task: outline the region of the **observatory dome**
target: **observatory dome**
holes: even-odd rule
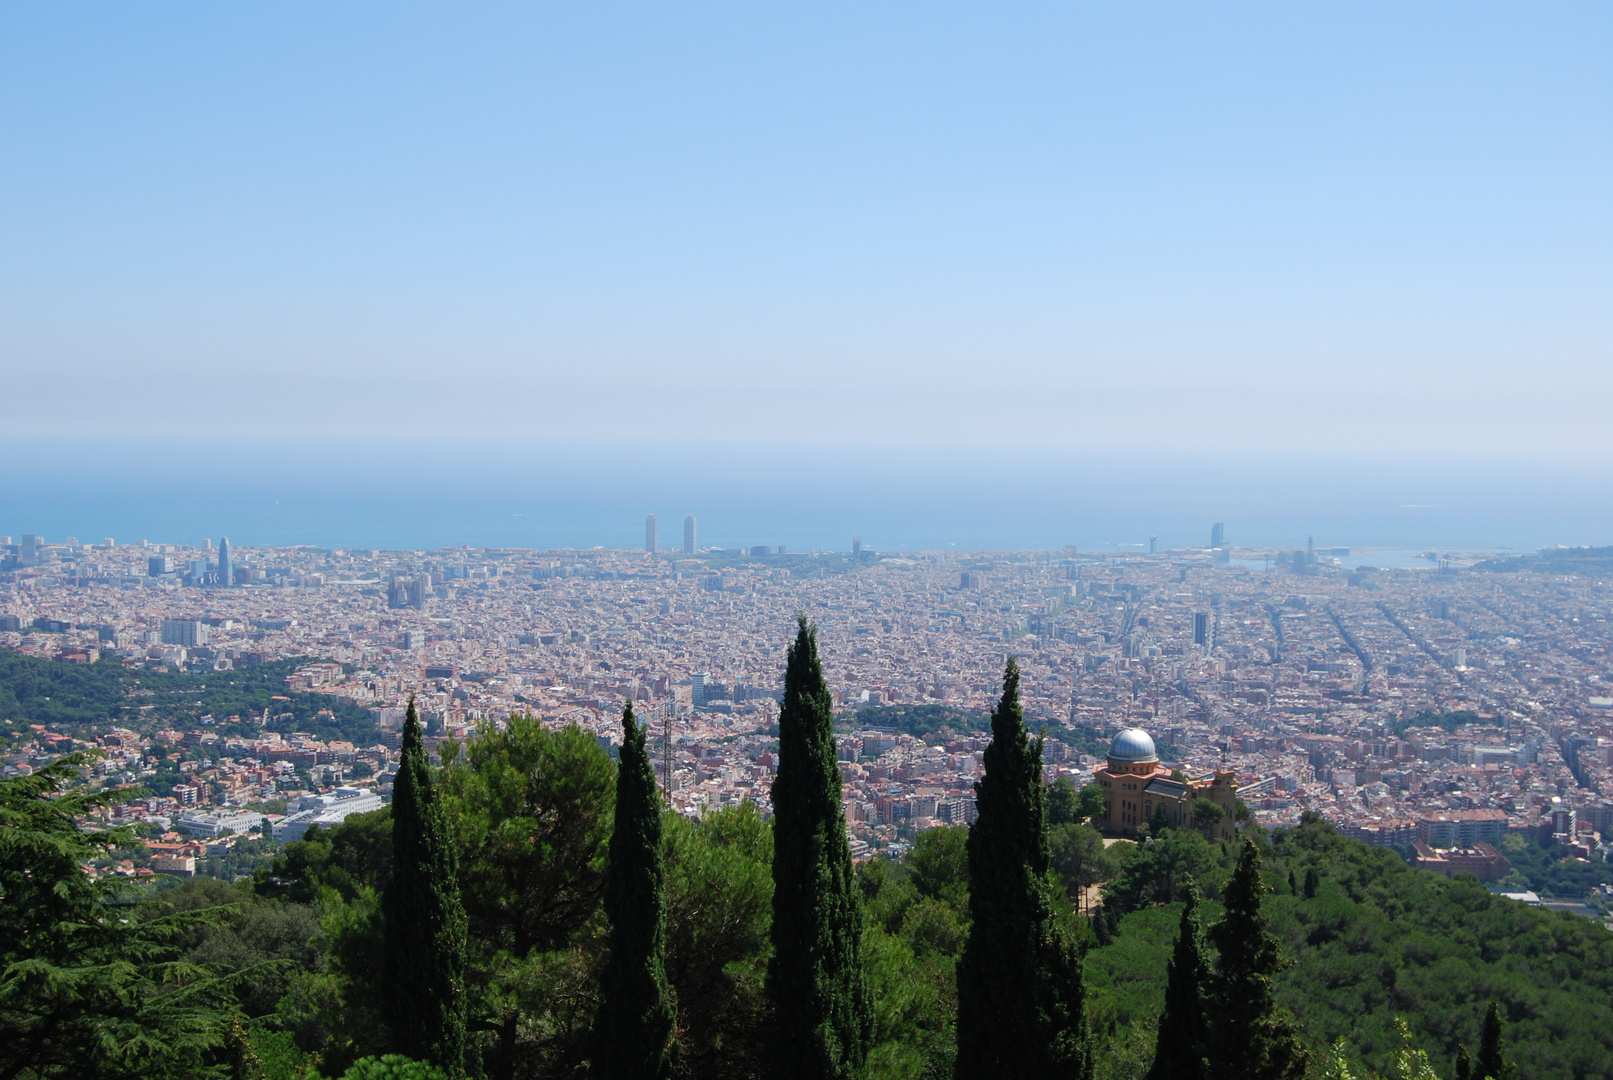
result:
[[[1146,732],[1138,728],[1130,728],[1121,731],[1114,737],[1108,757],[1110,761],[1122,763],[1140,763],[1158,760],[1154,742]]]

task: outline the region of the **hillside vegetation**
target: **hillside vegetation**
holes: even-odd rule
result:
[[[93,664],[76,664],[42,659],[0,649],[0,731],[18,731],[33,723],[80,738],[119,725],[146,733],[164,726],[194,727],[202,716],[212,715],[220,722],[230,715],[271,714],[267,730],[307,732],[320,739],[344,739],[364,746],[375,742],[375,725],[367,710],[345,698],[304,692],[287,694],[285,678],[308,658],[284,660],[226,672],[189,672],[124,669],[118,660],[107,658]]]
[[[1546,1080],[1613,1076],[1613,934],[1590,920],[1530,907],[1496,896],[1472,879],[1452,881],[1410,868],[1394,852],[1345,839],[1314,817],[1299,828],[1274,833],[1266,849],[1267,910],[1288,964],[1278,983],[1278,1000],[1298,1018],[1313,1049],[1344,1037],[1351,1058],[1381,1072],[1402,1043],[1395,1019],[1401,1016],[1442,1074],[1453,1075],[1458,1043],[1477,1048],[1486,1004],[1498,998],[1521,1079]],[[1114,926],[1098,926],[1101,943],[1087,957],[1093,1023],[1107,1038],[1105,1066],[1111,1077],[1138,1075],[1147,1064],[1165,989],[1165,962],[1172,949],[1186,877],[1195,876],[1210,898],[1202,911],[1210,924],[1219,916],[1218,897],[1234,866],[1232,855],[1190,833],[1172,832],[1152,844],[1131,848],[1131,857],[1106,889]]]

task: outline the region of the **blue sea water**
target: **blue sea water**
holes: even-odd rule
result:
[[[490,439],[469,441],[271,440],[236,441],[169,440],[0,440],[0,534],[192,543],[226,534],[240,546],[309,545],[366,548],[640,546],[647,512],[657,513],[662,547],[681,544],[683,515],[696,514],[702,546],[786,545],[792,550],[847,550],[854,536],[879,551],[1061,549],[1136,551],[1205,545],[1213,522],[1225,522],[1227,541],[1240,546],[1401,547],[1411,560],[1434,548],[1531,551],[1542,546],[1613,543],[1613,468],[1521,462],[1311,458],[1181,458],[1130,451],[1089,452],[951,447],[766,445],[650,441],[585,444]]]

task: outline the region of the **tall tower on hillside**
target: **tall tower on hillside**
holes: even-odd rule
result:
[[[231,587],[234,583],[231,549],[227,536],[221,538],[219,545],[218,560],[218,585],[222,587]]]
[[[654,513],[647,514],[645,526],[645,550],[653,555],[657,550],[657,519]]]
[[[697,531],[697,525],[695,516],[691,514],[684,519],[683,538],[683,546],[685,554],[692,554],[696,551]]]

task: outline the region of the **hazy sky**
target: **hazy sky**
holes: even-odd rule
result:
[[[1613,438],[1613,7],[1605,4],[747,4],[7,4],[0,7],[0,428],[8,435],[469,436],[770,442],[1278,452],[1313,450],[1599,458]]]

